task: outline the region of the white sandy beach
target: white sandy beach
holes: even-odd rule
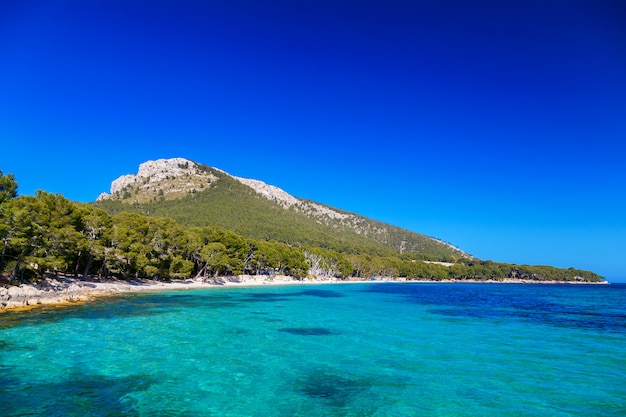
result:
[[[350,279],[342,280],[332,277],[320,277],[303,279],[299,280],[288,276],[246,275],[212,278],[208,280],[200,279],[195,279],[163,281],[147,280],[143,279],[129,281],[117,280],[84,280],[72,278],[47,278],[41,283],[37,285],[24,284],[19,286],[0,287],[0,312],[9,310],[26,309],[47,305],[61,305],[85,303],[97,297],[126,293],[146,291],[161,291],[253,286],[276,285],[346,284],[353,283],[382,283],[386,282],[457,283],[546,284],[609,284],[605,282],[592,283],[588,282],[536,281],[513,279],[499,281],[495,280],[482,281],[468,280],[423,281],[387,278],[379,279],[375,281]]]
[[[346,282],[329,277],[323,277],[312,279],[297,280],[291,277],[278,275],[272,277],[265,275],[254,276],[243,275],[228,277],[219,277],[208,280],[194,279],[164,281],[146,280],[134,280],[130,281],[116,280],[83,280],[71,278],[46,278],[41,284],[35,285],[26,284],[8,287],[0,287],[0,310],[30,308],[45,305],[57,305],[77,303],[83,303],[97,297],[131,292],[198,289],[234,286],[291,285],[319,284],[323,283]]]

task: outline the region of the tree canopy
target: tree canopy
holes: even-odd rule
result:
[[[0,171],[0,205],[4,201],[11,198],[15,198],[17,195],[17,191],[18,185],[15,179],[13,174],[3,175],[2,169]]]
[[[73,202],[60,195],[40,191],[34,196],[16,196],[17,185],[11,174],[0,177],[3,186],[0,203],[0,275],[10,278],[13,282],[36,281],[48,274],[69,274],[80,276],[114,277],[124,279],[146,278],[167,279],[196,277],[207,278],[223,275],[256,274],[284,274],[302,278],[309,274],[330,276],[340,278],[403,277],[407,279],[445,280],[450,279],[497,280],[516,278],[531,280],[546,280],[569,281],[575,280],[600,281],[602,277],[591,272],[572,269],[561,269],[544,266],[523,266],[464,258],[458,259],[452,266],[422,259],[418,254],[400,254],[386,250],[382,252],[359,251],[357,247],[347,250],[324,244],[323,240],[299,244],[260,238],[245,237],[235,231],[213,226],[185,226],[171,218],[149,216],[135,212],[120,211],[112,215],[93,205]]]

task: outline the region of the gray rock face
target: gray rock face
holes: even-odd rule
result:
[[[174,158],[170,159],[161,159],[154,161],[150,161],[140,164],[139,169],[137,174],[124,175],[113,182],[111,186],[111,193],[122,191],[127,185],[134,185],[147,179],[151,181],[157,182],[165,180],[171,177],[178,177],[187,173],[195,172],[196,163],[182,158]]]
[[[186,175],[205,177],[209,177],[208,173],[199,174],[197,169],[198,165],[194,162],[183,158],[172,158],[170,159],[161,159],[154,161],[150,161],[140,164],[139,169],[137,174],[124,175],[113,181],[111,185],[110,194],[106,193],[102,193],[97,199],[98,201],[109,198],[118,193],[122,193],[130,188],[140,188],[149,183],[156,183]]]

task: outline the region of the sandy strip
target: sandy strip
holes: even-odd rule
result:
[[[46,305],[59,305],[83,303],[98,297],[133,292],[181,290],[227,287],[259,286],[268,285],[298,285],[343,282],[329,277],[299,280],[286,276],[244,276],[220,277],[208,280],[195,280],[191,279],[166,281],[144,280],[121,281],[123,280],[89,281],[71,278],[47,278],[39,285],[24,285],[7,287],[0,287],[0,312],[12,309],[26,309]]]
[[[71,278],[48,278],[38,285],[24,285],[7,287],[0,287],[0,312],[19,309],[30,309],[38,306],[55,305],[81,304],[102,296],[106,296],[132,292],[180,290],[273,285],[345,284],[354,283],[379,283],[390,282],[433,283],[478,283],[527,284],[608,284],[608,282],[593,283],[589,282],[534,281],[511,279],[499,281],[495,280],[482,281],[466,280],[420,281],[400,279],[358,280],[341,280],[331,277],[321,277],[298,280],[287,276],[242,275],[229,277],[219,277],[208,280],[194,279],[165,281],[143,280],[124,281],[118,280],[96,281],[88,281]]]

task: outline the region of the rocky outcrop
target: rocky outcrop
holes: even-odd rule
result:
[[[354,221],[360,217],[350,214],[341,212],[320,204],[299,199],[291,195],[278,187],[270,185],[258,180],[242,178],[232,176],[237,180],[243,184],[248,186],[256,192],[269,200],[273,201],[286,208],[292,207],[296,210],[316,219],[324,223],[328,223],[328,220],[334,220],[347,221],[344,225],[352,227],[354,225]]]
[[[186,175],[193,175],[206,176],[196,172],[197,163],[181,158],[173,158],[171,159],[161,159],[154,161],[150,161],[140,164],[139,169],[137,174],[125,175],[112,182],[111,193],[122,191],[126,187],[139,183],[143,183],[147,179],[152,182],[159,182],[173,178],[180,177]]]
[[[288,208],[297,204],[301,201],[299,200],[283,190],[275,186],[272,186],[258,180],[242,178],[232,176],[237,180],[243,184],[248,186],[256,192],[269,200],[273,201],[284,207]]]
[[[337,282],[333,277],[318,277],[302,280],[288,276],[278,275],[240,275],[213,277],[208,280],[176,280],[164,282],[152,280],[119,281],[115,280],[103,281],[87,281],[71,278],[57,278],[49,277],[39,284],[25,284],[7,287],[0,286],[0,310],[29,308],[46,305],[59,305],[79,303],[91,300],[97,297],[132,292],[215,288],[217,286],[247,286],[270,285],[309,284]]]
[[[171,158],[141,163],[137,174],[124,175],[113,181],[111,185],[110,193],[103,193],[98,196],[97,201],[108,199],[124,200],[130,202],[143,202],[162,197],[163,199],[177,198],[210,186],[218,178],[213,173],[194,162],[183,158]]]
[[[71,281],[62,281],[51,279],[47,279],[40,284],[36,285],[24,285],[5,287],[0,287],[0,309],[8,308],[25,307],[37,305],[52,304],[57,304],[87,300],[96,292],[105,292],[103,291],[95,291],[95,285],[90,283],[73,280]]]

